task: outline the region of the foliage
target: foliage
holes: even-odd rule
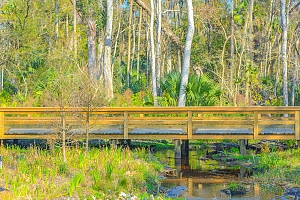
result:
[[[71,148],[67,152],[68,162],[64,164],[61,160],[61,151],[57,149],[51,152],[37,148],[23,149],[16,147],[5,148],[1,147],[0,152],[3,158],[3,168],[0,172],[0,184],[6,187],[8,191],[0,194],[0,199],[15,199],[24,197],[32,199],[52,199],[65,197],[68,198],[89,199],[93,198],[102,199],[116,199],[121,192],[136,195],[144,194],[148,186],[152,190],[152,184],[158,184],[156,173],[163,168],[154,157],[149,157],[148,152],[144,149],[136,150],[135,152],[125,149],[92,149],[86,154],[84,149]],[[8,174],[14,174],[14,176],[8,176]]]
[[[215,83],[205,74],[201,76],[198,76],[194,74],[189,75],[189,80],[185,90],[186,94],[186,106],[210,106],[215,105],[218,103],[221,92],[217,84]],[[159,101],[160,105],[165,106],[177,106],[179,91],[181,78],[179,72],[174,71],[166,75],[165,80],[161,85],[162,93],[162,97],[159,97]]]
[[[237,105],[245,105],[244,100],[250,98],[252,105],[282,105],[282,76],[280,72],[281,59],[279,49],[281,42],[279,8],[280,4],[269,1],[254,1],[252,24],[248,15],[249,9],[249,0],[234,2],[233,19],[234,32],[231,33],[231,1],[193,1],[195,12],[195,33],[191,56],[191,68],[201,71],[201,78],[191,78],[186,90],[187,94],[187,105],[210,105],[232,103],[240,96],[245,97]],[[73,1],[39,1],[12,0],[1,3],[0,22],[0,63],[3,68],[4,90],[0,97],[1,104],[7,106],[44,106],[42,100],[50,84],[48,77],[52,75],[52,68],[58,68],[59,64],[68,73],[70,68],[76,68],[85,71],[87,64],[87,19],[91,19],[97,22],[97,64],[101,69],[104,38],[104,30],[106,19],[106,1],[87,1],[77,0],[77,18],[76,38],[74,34]],[[116,105],[145,105],[149,106],[153,104],[153,100],[150,96],[151,75],[149,65],[149,49],[147,27],[148,15],[143,13],[141,23],[141,32],[137,24],[140,14],[135,3],[133,7],[131,41],[132,55],[130,55],[130,83],[127,87],[126,79],[127,69],[129,5],[129,1],[115,1],[112,41],[113,77],[114,90],[117,97],[124,94],[129,89],[136,95],[130,104],[116,99]],[[178,70],[182,56],[178,48],[164,33],[162,37],[161,49],[162,83],[168,86],[162,90],[163,94],[158,100],[162,106],[177,106],[177,87],[178,81],[171,80],[169,75],[164,76],[166,69]],[[162,10],[181,10],[173,14],[167,12],[162,16],[163,20],[167,20],[170,29],[178,38],[179,44],[184,44],[187,27],[186,2],[180,0],[173,3],[169,1],[162,1]],[[294,53],[297,40],[293,33],[296,29],[299,16],[296,9],[292,9],[290,13],[290,24],[288,34],[290,54],[290,69],[298,58]],[[205,81],[216,86],[215,82],[222,83],[223,91],[219,91],[216,87],[210,88],[211,92],[202,93]],[[230,38],[234,38],[234,44],[233,59],[231,59]],[[295,105],[299,105],[299,87],[296,86]],[[137,98],[136,94],[143,91],[145,95],[143,102]],[[289,90],[292,90],[292,73],[289,73]],[[221,103],[218,98],[220,92],[224,95]],[[75,42],[77,43],[77,53],[73,51]],[[58,9],[56,14],[56,2],[58,3]],[[233,78],[229,73],[232,68]],[[139,70],[136,68],[139,59]],[[170,80],[171,86],[166,84]],[[138,40],[140,45],[137,50]],[[206,79],[202,83],[200,79]],[[200,84],[202,89],[199,93]]]
[[[235,183],[230,183],[230,186],[229,184],[228,190],[232,192],[235,191],[246,191],[246,187],[241,184],[243,183],[237,182],[233,182]]]
[[[300,157],[300,149],[291,149],[283,152],[279,152],[263,153],[261,155],[254,157],[254,164],[264,173],[257,173],[255,176],[256,179],[266,182],[270,183],[274,182],[275,183],[287,182],[299,185],[300,183],[299,179],[300,173],[299,161]]]

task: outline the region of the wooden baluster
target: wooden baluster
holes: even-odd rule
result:
[[[188,128],[187,126],[188,134],[188,139],[192,139],[193,129],[192,116],[192,114],[193,116],[192,111],[188,111]]]
[[[295,139],[297,142],[298,147],[300,144],[300,111],[295,111]]]
[[[202,119],[203,115],[202,113],[198,113],[198,118],[201,119]]]
[[[252,139],[257,139],[258,137],[258,125],[259,115],[257,111],[254,111],[254,126],[253,124],[254,128],[253,127],[254,138]]]
[[[126,111],[124,111],[124,129],[123,134],[124,132],[124,139],[128,139],[128,112]]]
[[[4,130],[5,132],[4,125],[4,112],[0,112],[0,135],[1,145],[2,145],[4,137]]]

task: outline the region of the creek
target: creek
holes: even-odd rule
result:
[[[167,176],[161,180],[161,187],[166,189],[171,188],[179,188],[181,191],[179,197],[189,200],[216,199],[258,199],[263,200],[278,199],[282,199],[281,196],[284,192],[282,188],[277,186],[255,182],[252,176],[253,173],[247,168],[243,166],[229,164],[210,159],[203,159],[207,153],[207,149],[204,150],[198,149],[189,150],[189,154],[188,158],[176,159],[174,157],[174,150],[160,150],[154,153],[163,164],[169,167]],[[245,195],[230,195],[220,191],[229,187],[233,183],[239,183],[246,187],[247,191]]]

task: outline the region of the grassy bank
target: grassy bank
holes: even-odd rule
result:
[[[296,149],[292,149],[281,152],[264,152],[254,157],[254,161],[255,165],[261,173],[256,173],[255,178],[257,181],[261,181],[273,184],[289,184],[296,185],[300,186],[300,148]]]
[[[102,148],[104,149],[91,149],[87,155],[83,149],[69,149],[67,152],[67,164],[62,162],[61,151],[58,149],[51,152],[35,148],[31,148],[26,150],[15,147],[7,148],[0,147],[0,154],[3,158],[3,167],[0,171],[0,187],[6,191],[0,191],[0,199],[57,199],[63,197],[73,197],[76,199],[116,199],[122,194],[131,194],[131,196],[146,197],[156,189],[152,186],[156,184],[158,171],[162,169],[162,166],[150,156],[148,152],[142,149],[133,152],[128,150],[114,149]]]

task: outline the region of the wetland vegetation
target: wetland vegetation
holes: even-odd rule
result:
[[[53,151],[42,150],[38,148],[21,149],[13,146],[8,148],[0,147],[0,153],[3,158],[3,166],[0,172],[0,185],[2,189],[0,193],[0,199],[61,199],[65,198],[78,199],[116,199],[122,196],[127,195],[138,198],[150,198],[150,195],[156,193],[155,186],[158,182],[158,172],[162,170],[162,165],[144,149],[134,150],[134,152],[127,149],[116,149],[112,148],[92,149],[86,154],[85,149],[73,148],[67,150],[67,163],[63,163],[61,152],[58,148]]]
[[[2,170],[0,168],[0,199],[63,199],[67,198],[74,199],[124,199],[128,198],[139,199],[165,199],[164,192],[169,188],[164,188],[165,191],[161,190],[159,178],[163,175],[162,173],[164,166],[162,162],[151,152],[151,148],[145,148],[150,146],[162,150],[173,148],[173,145],[168,141],[158,141],[157,148],[156,143],[138,142],[132,142],[135,146],[134,151],[127,148],[110,148],[106,147],[98,148],[91,148],[87,154],[84,148],[78,147],[67,148],[67,163],[63,162],[60,148],[56,148],[52,150],[44,150],[38,147],[22,148],[15,146],[1,147],[0,152],[3,162]],[[284,151],[275,151],[275,148],[270,148],[265,146],[259,154],[255,154],[255,151],[248,151],[248,155],[244,156],[240,155],[237,148],[233,147],[223,150],[223,154],[233,159],[232,164],[241,165],[245,166],[253,171],[252,181],[260,184],[288,188],[299,186],[300,166],[300,148],[290,148]],[[213,141],[200,141],[202,142],[191,141],[191,148],[207,148]],[[229,184],[233,189],[238,186],[243,187],[240,182],[233,181]],[[212,159],[217,159],[217,156],[212,156]],[[140,144],[143,148],[137,148]]]

